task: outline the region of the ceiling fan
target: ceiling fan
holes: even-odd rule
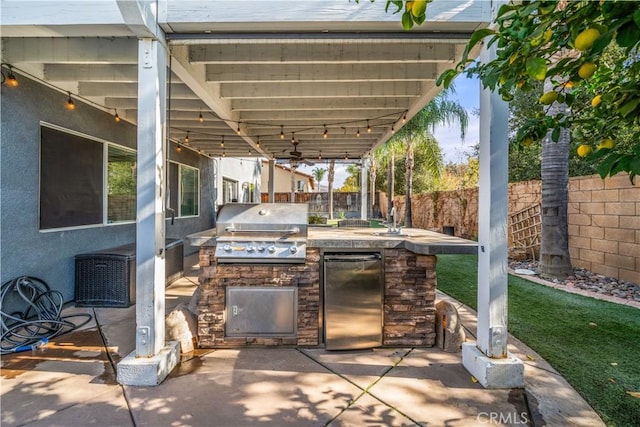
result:
[[[299,142],[297,140],[292,142],[293,147],[294,145],[293,151],[289,151],[289,158],[282,159],[282,163],[290,162],[292,166],[297,166],[300,164],[305,164],[312,167],[315,163],[308,160],[303,157],[301,152],[297,150]],[[286,153],[286,149],[282,151]]]

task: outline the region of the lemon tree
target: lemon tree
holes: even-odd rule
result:
[[[610,0],[600,2],[582,1],[565,2],[545,1],[527,1],[503,5],[498,12],[494,28],[479,29],[473,33],[460,62],[452,69],[446,71],[438,78],[438,83],[448,87],[456,75],[463,72],[479,77],[485,88],[497,89],[505,101],[511,101],[517,91],[532,91],[538,82],[549,79],[553,82],[552,93],[545,93],[538,101],[549,108],[553,102],[565,103],[571,109],[571,113],[561,112],[534,118],[528,121],[517,131],[516,138],[519,143],[540,139],[550,131],[554,141],[558,140],[562,128],[572,129],[572,137],[582,145],[588,145],[593,148],[586,158],[599,160],[598,171],[603,178],[624,171],[628,172],[632,181],[640,172],[640,3]],[[600,74],[600,85],[589,110],[576,115],[572,108],[576,100],[575,91],[590,84]],[[471,50],[482,41],[497,46],[497,58],[487,63],[479,63],[469,57]],[[635,143],[597,149],[601,140],[614,138],[621,128],[631,133],[630,137]],[[609,45],[618,45],[624,53],[615,63],[603,64],[602,56]]]

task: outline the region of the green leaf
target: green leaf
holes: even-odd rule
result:
[[[639,104],[640,106],[640,98],[635,98],[628,101],[622,105],[617,109],[618,113],[622,115],[624,117],[626,117],[634,111]]]
[[[437,80],[436,81],[436,85],[439,86],[443,85],[445,89],[450,86],[451,82],[455,77],[457,74],[455,70],[449,69],[448,69],[438,76]]]
[[[629,171],[637,175],[640,175],[640,157],[635,157],[633,158],[632,158],[629,164]]]
[[[637,44],[640,39],[640,28],[633,22],[628,22],[618,29],[616,40],[619,46],[626,48],[630,48]]]
[[[634,12],[633,17],[634,21],[639,28],[640,26],[640,8]]]
[[[405,11],[402,16],[402,25],[405,30],[410,30],[413,26],[413,19],[412,15],[410,11]]]
[[[552,134],[552,139],[554,142],[558,142],[560,136],[561,130],[561,129],[557,127],[553,129]]]
[[[420,15],[416,17],[414,16],[413,18],[415,22],[417,25],[421,25],[426,19],[426,13],[421,15]]]
[[[476,30],[472,33],[471,37],[465,49],[465,53],[464,57],[466,57],[468,53],[474,48],[476,44],[482,40],[487,36],[495,34],[494,30],[486,28]]]
[[[526,65],[526,70],[528,75],[533,79],[541,81],[545,79],[547,70],[547,66],[546,61],[542,58],[537,57],[527,58]]]
[[[386,6],[385,9],[385,13],[388,13],[389,6],[392,4],[396,6],[397,9],[393,12],[395,14],[401,11],[403,5],[402,0],[387,0]]]

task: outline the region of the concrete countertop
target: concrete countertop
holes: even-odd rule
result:
[[[313,227],[308,227],[308,233],[307,246],[311,248],[334,249],[366,249],[403,248],[415,253],[426,255],[449,254],[477,254],[477,242],[422,229],[401,229],[401,234],[389,234],[385,228]],[[203,231],[186,236],[186,242],[192,246],[216,246],[216,228]]]

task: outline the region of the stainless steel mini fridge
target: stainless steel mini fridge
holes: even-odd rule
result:
[[[323,257],[324,291],[324,319],[325,345],[327,350],[354,349],[361,349],[382,346],[383,311],[383,292],[384,278],[382,257],[380,253],[325,253]]]

